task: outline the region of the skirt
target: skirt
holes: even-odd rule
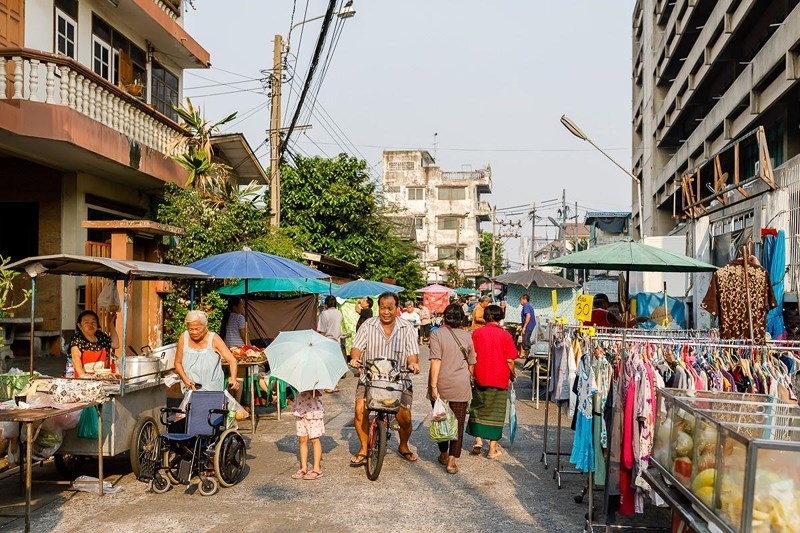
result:
[[[503,389],[475,386],[473,390],[473,397],[469,409],[469,420],[466,427],[466,432],[470,435],[495,441],[501,440],[503,428],[505,421],[508,395],[508,391]]]

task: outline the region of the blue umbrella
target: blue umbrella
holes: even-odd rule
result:
[[[405,289],[400,286],[381,282],[359,279],[341,285],[331,293],[335,296],[344,299],[355,298],[359,298],[379,295],[385,292],[390,292],[399,293]]]
[[[242,250],[219,254],[190,263],[188,266],[219,278],[260,279],[287,278],[309,278],[314,279],[329,278],[329,275],[295,261],[282,257],[261,252],[253,251],[246,247]]]
[[[783,316],[784,279],[785,273],[785,235],[783,230],[779,230],[777,237],[768,234],[764,239],[762,264],[769,274],[777,304],[775,308],[771,309],[767,315],[767,331],[773,339],[785,337],[786,331]]]

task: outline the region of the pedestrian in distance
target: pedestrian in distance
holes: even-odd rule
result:
[[[532,343],[531,338],[536,326],[536,320],[534,311],[532,306],[529,302],[530,298],[528,294],[523,294],[520,298],[520,303],[522,306],[521,316],[522,320],[523,338],[523,353],[525,356],[529,355]]]
[[[373,312],[372,308],[374,303],[372,297],[368,297],[357,301],[356,306],[356,311],[359,316],[358,320],[356,324],[356,330],[358,330],[364,322],[368,319],[373,317]]]
[[[468,434],[476,437],[476,441],[470,453],[478,456],[481,452],[483,439],[489,439],[488,458],[493,459],[500,455],[497,442],[501,439],[506,415],[507,393],[510,382],[513,378],[513,372],[517,351],[512,337],[507,331],[500,327],[498,323],[502,316],[502,309],[496,305],[490,305],[485,308],[486,325],[472,332],[472,339],[476,354],[476,363],[474,369],[475,384],[469,410],[469,420],[466,430]]]
[[[485,314],[485,309],[491,304],[491,298],[486,295],[480,297],[472,312],[472,329],[474,330],[486,325]],[[500,319],[502,319],[502,309],[501,311],[501,315]]]
[[[458,439],[438,443],[439,452],[438,461],[445,466],[448,473],[455,474],[459,471],[456,460],[461,454],[467,408],[472,397],[471,378],[476,360],[471,334],[460,327],[465,315],[460,305],[456,303],[447,306],[444,311],[444,325],[430,334],[430,364],[428,397],[433,405],[437,398],[447,401],[458,422]]]
[[[239,297],[233,297],[228,301],[228,305],[223,315],[220,330],[220,334],[223,338],[223,340],[228,347],[240,347],[247,344],[245,340],[246,334],[246,326],[244,314],[245,301]]]
[[[325,310],[320,313],[318,321],[318,331],[319,333],[341,345],[342,329],[343,317],[341,312],[337,307],[337,302],[336,297],[332,295],[327,295],[324,301]],[[330,393],[339,391],[338,386],[331,389],[326,389],[325,392]],[[346,360],[344,349],[342,349],[342,354]]]
[[[398,369],[406,368],[415,374],[420,373],[419,358],[419,344],[414,326],[408,321],[398,317],[399,298],[397,294],[387,292],[378,296],[378,316],[366,320],[355,336],[350,354],[350,367],[362,369],[356,390],[354,412],[354,423],[360,446],[359,451],[349,460],[352,467],[362,467],[366,461],[368,427],[369,419],[366,412],[366,387],[367,377],[364,369],[372,359],[388,359],[396,362]],[[413,462],[418,460],[418,456],[409,449],[408,442],[412,431],[411,412],[413,393],[410,379],[406,378],[398,412],[394,416],[399,425],[399,442],[398,452],[405,460]]]
[[[422,344],[427,344],[429,341],[432,325],[432,314],[430,308],[426,306],[424,302],[419,309],[420,321],[420,335]]]
[[[323,391],[317,390],[299,392],[292,408],[292,413],[296,418],[296,431],[299,441],[299,450],[300,468],[292,475],[292,479],[316,480],[323,476],[321,465],[322,448],[320,437],[325,433],[324,426],[324,410],[321,397]],[[310,440],[312,451],[312,468],[309,470],[308,457],[308,444]]]

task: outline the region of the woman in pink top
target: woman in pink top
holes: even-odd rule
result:
[[[498,305],[488,305],[484,311],[485,326],[473,331],[472,337],[477,359],[474,370],[475,382],[472,401],[469,410],[469,421],[466,429],[467,433],[476,437],[476,441],[471,452],[475,456],[481,453],[483,437],[489,440],[488,458],[496,458],[500,453],[497,448],[497,442],[501,437],[506,414],[507,390],[511,379],[517,352],[513,339],[507,331],[500,327],[498,323],[503,317],[503,310]]]

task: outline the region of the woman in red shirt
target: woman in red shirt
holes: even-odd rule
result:
[[[473,391],[473,397],[469,410],[469,421],[466,428],[467,433],[477,438],[470,454],[477,455],[481,453],[483,438],[490,440],[487,458],[496,458],[500,453],[497,447],[497,442],[501,437],[506,414],[507,393],[517,352],[513,339],[507,331],[500,327],[498,323],[503,317],[503,310],[498,305],[488,305],[484,311],[485,326],[473,331],[472,336],[477,358],[474,370],[475,384]]]

